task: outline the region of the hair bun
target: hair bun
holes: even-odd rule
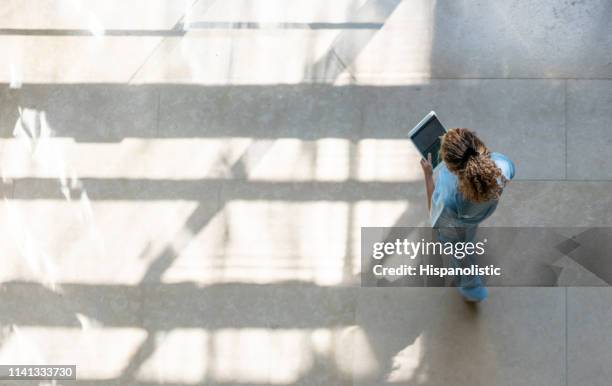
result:
[[[479,154],[474,147],[469,146],[464,153],[462,157],[461,163],[465,165],[469,160],[471,157],[479,155]]]

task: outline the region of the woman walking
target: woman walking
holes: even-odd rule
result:
[[[478,225],[495,211],[504,188],[515,175],[514,165],[509,158],[499,153],[491,153],[471,129],[457,128],[448,131],[442,138],[440,152],[441,164],[434,180],[430,154],[427,160],[421,160],[425,182],[428,208],[432,225],[436,231],[439,240],[452,242],[473,241]],[[461,276],[456,278],[456,284],[460,292],[467,301],[476,302],[484,300],[489,295],[479,276]],[[452,257],[453,264],[465,267],[475,264],[473,256],[466,256],[462,261]]]

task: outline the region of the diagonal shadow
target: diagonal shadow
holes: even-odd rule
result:
[[[358,9],[354,17],[359,20],[367,19],[384,20],[377,28],[346,29],[338,35],[329,48],[327,53],[311,66],[307,69],[306,78],[310,77],[313,75],[324,74],[328,77],[335,79],[344,71],[350,72],[349,68],[358,56],[378,31],[382,28],[389,17],[401,2],[401,0],[368,0],[362,7]],[[341,63],[341,67],[330,74],[328,70],[336,68],[331,64],[337,61]]]
[[[226,201],[221,198],[220,190],[217,190],[218,193],[213,205],[207,202],[200,202],[179,232],[172,240],[176,240],[172,245],[168,245],[152,262],[149,266],[142,279],[143,282],[159,282],[166,271],[197,234],[208,225],[215,215],[221,211],[225,205]],[[252,142],[245,150],[241,156],[230,169],[231,177],[238,179],[247,179],[247,167],[254,167],[265,155],[272,146],[274,141]]]
[[[224,207],[225,203],[217,200],[215,204],[200,203],[189,217],[177,236],[173,237],[174,241],[172,245],[168,245],[151,263],[147,269],[141,280],[144,282],[160,282],[165,271],[167,271],[185,247],[189,245],[195,235],[197,235],[213,218]]]

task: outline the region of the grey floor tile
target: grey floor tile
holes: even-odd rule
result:
[[[609,26],[612,15],[612,7],[606,1],[559,1],[551,0],[524,3],[506,2],[476,2],[464,0],[449,2],[436,2],[432,24],[434,33],[431,50],[431,69],[433,77],[530,77],[541,78],[585,77],[612,78],[611,56],[612,42]]]
[[[476,307],[465,304],[455,290],[446,288],[411,289],[380,289],[362,290],[358,301],[357,324],[363,331],[365,338],[355,350],[354,372],[356,385],[406,384],[411,385],[563,385],[565,360],[565,295],[563,289],[543,288],[491,288],[490,299]]]
[[[66,184],[73,198],[80,198],[82,192],[86,192],[89,198],[95,200],[125,200],[136,201],[184,199],[189,200],[203,200],[213,204],[217,203],[223,182],[218,180],[192,181],[159,180],[153,179],[105,178],[81,178],[75,186],[71,186],[70,182]],[[59,178],[25,178],[13,180],[13,197],[17,199],[34,199],[38,198],[61,199],[65,197],[62,188],[62,184]]]
[[[612,304],[612,291],[608,288],[568,288],[567,323],[568,354],[567,358],[568,368],[568,386],[609,386],[612,375],[610,364],[612,360],[612,336],[609,332],[612,328],[612,313],[610,305]]]
[[[567,80],[567,170],[568,178],[581,180],[604,179],[612,179],[612,161],[609,155],[612,143],[612,80]]]
[[[153,137],[156,133],[158,94],[156,88],[118,85],[29,85],[15,90],[3,87],[0,94],[0,132],[3,137],[13,137],[15,130],[32,139],[34,146],[37,140],[47,137],[68,137],[85,142],[112,142],[119,141],[125,137]]]
[[[570,287],[608,287],[610,285],[592,272],[568,257],[565,257],[556,262],[556,265],[562,269],[560,273],[558,282],[559,286]]]
[[[286,282],[275,284],[267,284],[229,283],[202,287],[191,283],[163,284],[146,284],[144,288],[144,327],[151,330],[196,327],[214,330],[224,328],[260,328],[283,329],[302,328],[313,329],[346,326],[354,324],[356,291],[348,287],[320,287],[309,283],[293,282]]]
[[[224,200],[239,199],[257,200],[262,199],[292,201],[296,202],[305,201],[311,202],[318,201],[332,201],[355,202],[361,200],[399,200],[410,199],[419,200],[421,191],[421,182],[363,182],[359,181],[339,182],[332,181],[328,182],[257,182],[223,181],[222,197]]]
[[[491,226],[544,226],[569,227],[610,226],[612,222],[612,204],[608,193],[612,187],[612,182],[545,181],[513,181],[506,188],[496,212],[485,224]]]
[[[361,108],[366,101],[358,87],[341,87],[306,85],[278,85],[276,86],[213,86],[209,87],[187,86],[173,86],[161,88],[160,118],[160,137],[185,136],[217,137],[296,138],[312,139],[326,137],[359,138],[361,123]]]
[[[7,282],[0,285],[0,325],[6,326],[11,325],[40,327],[83,328],[79,315],[86,317],[103,326],[112,327],[138,327],[141,322],[141,292],[139,288],[125,285],[59,284],[55,288],[47,287],[37,283],[15,282]]]

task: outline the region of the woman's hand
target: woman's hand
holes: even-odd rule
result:
[[[427,158],[428,159],[422,159],[420,160],[420,164],[423,170],[424,176],[425,178],[430,177],[433,175],[433,170],[431,160],[432,160],[431,153],[428,153]]]
[[[430,211],[431,207],[432,195],[435,189],[435,186],[433,178],[433,170],[431,161],[432,157],[431,158],[431,153],[428,153],[427,159],[421,159],[420,164],[423,170],[426,190],[426,195],[428,211]]]

